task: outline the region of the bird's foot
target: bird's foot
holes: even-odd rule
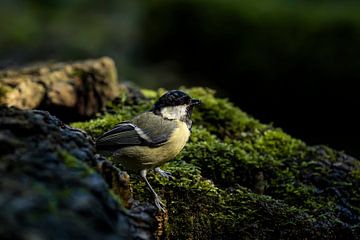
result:
[[[156,195],[155,198],[155,204],[158,209],[163,212],[165,212],[165,206],[167,206],[163,203],[158,195]]]
[[[163,170],[158,167],[154,169],[156,170],[155,171],[161,175],[161,176],[170,179],[168,178],[174,179],[174,178],[171,173]]]

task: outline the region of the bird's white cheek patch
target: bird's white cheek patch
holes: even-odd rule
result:
[[[186,116],[187,114],[187,105],[182,105],[178,106],[174,106],[164,107],[161,111],[161,113],[164,118],[171,119],[178,119],[178,120]]]

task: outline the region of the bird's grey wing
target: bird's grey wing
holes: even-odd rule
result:
[[[167,141],[175,127],[176,127],[176,123],[165,120],[158,116],[152,113],[148,112],[143,114],[136,117],[130,122],[123,122],[115,126],[114,128],[100,136],[100,137],[96,139],[96,147],[101,150],[102,149],[107,150],[116,149],[127,146],[141,145],[150,146],[157,146],[162,144]]]
[[[142,116],[135,117],[132,121],[144,134],[149,139],[151,143],[150,145],[153,146],[158,146],[166,142],[170,137],[173,132],[176,128],[178,124],[174,121],[165,119],[151,112],[147,112],[142,114]]]
[[[137,129],[135,125],[129,122],[124,122],[117,124],[114,128],[106,132],[102,135],[96,139],[96,146],[99,147],[104,147],[108,146],[109,147],[115,145],[134,145],[141,144],[142,140],[141,138],[135,129]]]

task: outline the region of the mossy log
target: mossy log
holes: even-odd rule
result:
[[[112,59],[104,57],[99,59],[65,63],[50,63],[34,65],[22,68],[10,70],[5,70],[0,73],[0,105],[13,106],[22,109],[42,109],[47,110],[64,120],[84,119],[93,116],[103,108],[107,102],[114,99],[119,94],[118,87],[116,67]]]
[[[225,99],[216,98],[212,90],[200,88],[185,89],[192,97],[199,98],[203,104],[193,112],[193,129],[190,141],[180,155],[173,161],[162,167],[172,173],[176,180],[167,180],[150,173],[149,178],[158,193],[166,200],[167,217],[163,230],[168,239],[360,239],[360,163],[357,159],[325,146],[308,146],[303,142],[288,135],[281,130],[270,125],[262,124],[250,117]],[[142,91],[149,99],[136,104],[128,104],[126,100],[108,105],[108,113],[91,121],[74,123],[71,125],[82,129],[96,137],[120,121],[126,120],[143,111],[148,110],[163,91],[153,91]],[[147,191],[143,182],[133,178],[134,198],[143,202],[152,202],[151,196]]]
[[[125,210],[121,203],[121,198],[124,206],[131,206],[132,193],[129,183],[129,178],[127,174],[120,171],[109,162],[100,157],[95,155],[91,139],[83,132],[65,125],[59,120],[46,112],[37,110],[19,110],[11,108],[0,107],[0,239],[152,239],[156,226],[154,220],[155,208],[138,205],[133,207],[131,211]]]
[[[125,95],[107,104],[104,114],[90,121],[73,123],[71,128],[44,111],[17,110],[12,108],[0,108],[0,235],[0,239],[134,239],[168,238],[172,239],[360,239],[360,161],[352,157],[324,146],[308,146],[303,142],[288,135],[280,129],[261,123],[250,117],[225,99],[216,98],[212,90],[200,88],[184,89],[192,96],[200,99],[204,103],[193,112],[194,125],[190,141],[178,157],[164,166],[165,170],[172,172],[174,180],[164,179],[153,173],[149,173],[149,180],[166,203],[166,213],[160,214],[155,212],[152,196],[146,189],[144,182],[137,178],[130,179],[120,166],[115,166],[94,152],[91,136],[96,137],[120,121],[126,120],[150,108],[163,91],[141,91],[148,98],[139,98],[134,103],[133,96]],[[139,206],[138,201],[145,204]]]

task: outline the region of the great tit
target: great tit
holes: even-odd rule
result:
[[[139,172],[149,188],[154,195],[155,199],[155,204],[160,210],[164,211],[164,205],[148,181],[146,177],[148,170],[153,168],[161,175],[168,178],[172,176],[170,173],[160,169],[159,166],[172,159],[182,150],[189,138],[192,125],[191,116],[194,105],[199,105],[200,101],[192,98],[184,92],[177,90],[171,90],[160,97],[151,110],[140,114],[131,120],[122,122],[96,139],[96,147],[99,152],[105,154],[112,155],[115,162],[121,163],[126,169]]]

